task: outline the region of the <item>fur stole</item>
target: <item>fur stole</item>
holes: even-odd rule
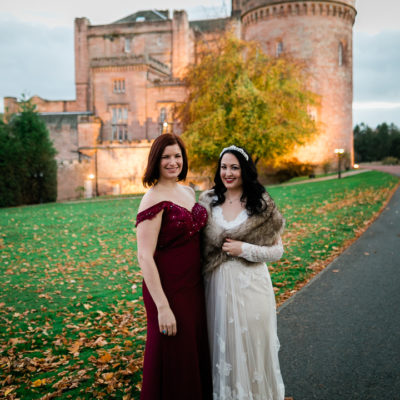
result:
[[[210,207],[214,197],[213,189],[204,192],[200,195],[199,202],[208,211],[208,219],[207,224],[203,231],[202,242],[203,271],[205,274],[210,272],[226,261],[234,259],[238,259],[244,264],[248,266],[254,265],[254,263],[239,257],[229,256],[221,250],[226,237],[228,238],[262,246],[270,246],[276,243],[279,236],[283,232],[285,221],[276,206],[273,200],[268,193],[264,193],[263,197],[266,202],[267,206],[266,210],[259,214],[251,216],[242,224],[231,229],[225,229],[216,223],[212,215],[213,207]]]

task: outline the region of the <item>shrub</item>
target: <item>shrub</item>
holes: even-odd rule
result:
[[[328,174],[330,170],[331,166],[331,162],[329,161],[325,161],[322,165],[322,167],[324,174]]]
[[[382,164],[385,165],[398,165],[400,162],[400,160],[398,158],[389,156],[390,157],[386,157],[382,160]]]
[[[309,163],[301,163],[298,159],[294,158],[292,159],[280,162],[279,166],[277,170],[277,177],[279,182],[283,182],[292,178],[300,176],[310,176],[314,175],[315,166]]]

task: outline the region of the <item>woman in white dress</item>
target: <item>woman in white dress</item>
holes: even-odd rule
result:
[[[280,236],[284,226],[284,221],[275,204],[262,185],[258,182],[256,168],[251,158],[243,148],[231,146],[222,151],[219,160],[218,167],[214,180],[216,186],[200,195],[200,202],[207,210],[209,215],[207,225],[203,232],[203,250],[208,328],[211,351],[214,400],[284,400],[284,388],[278,359],[279,343],[277,335],[276,308],[274,293],[268,269],[265,263],[278,260],[282,256],[283,248]]]

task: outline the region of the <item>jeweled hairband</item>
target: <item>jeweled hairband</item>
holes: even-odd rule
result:
[[[221,157],[225,151],[234,150],[242,154],[244,158],[248,161],[249,157],[243,149],[234,145],[231,145],[231,146],[224,148],[221,152],[219,157]]]

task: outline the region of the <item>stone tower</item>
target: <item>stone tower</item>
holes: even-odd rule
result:
[[[353,157],[352,112],[353,89],[352,32],[356,14],[355,0],[318,1],[314,0],[232,0],[232,14],[241,16],[242,39],[258,41],[266,53],[272,56],[278,56],[285,54],[292,58],[304,61],[309,73],[309,89],[321,96],[320,106],[311,112],[319,124],[321,134],[312,143],[297,150],[295,156],[302,161],[307,161],[320,164],[335,157],[334,150],[341,147]]]

